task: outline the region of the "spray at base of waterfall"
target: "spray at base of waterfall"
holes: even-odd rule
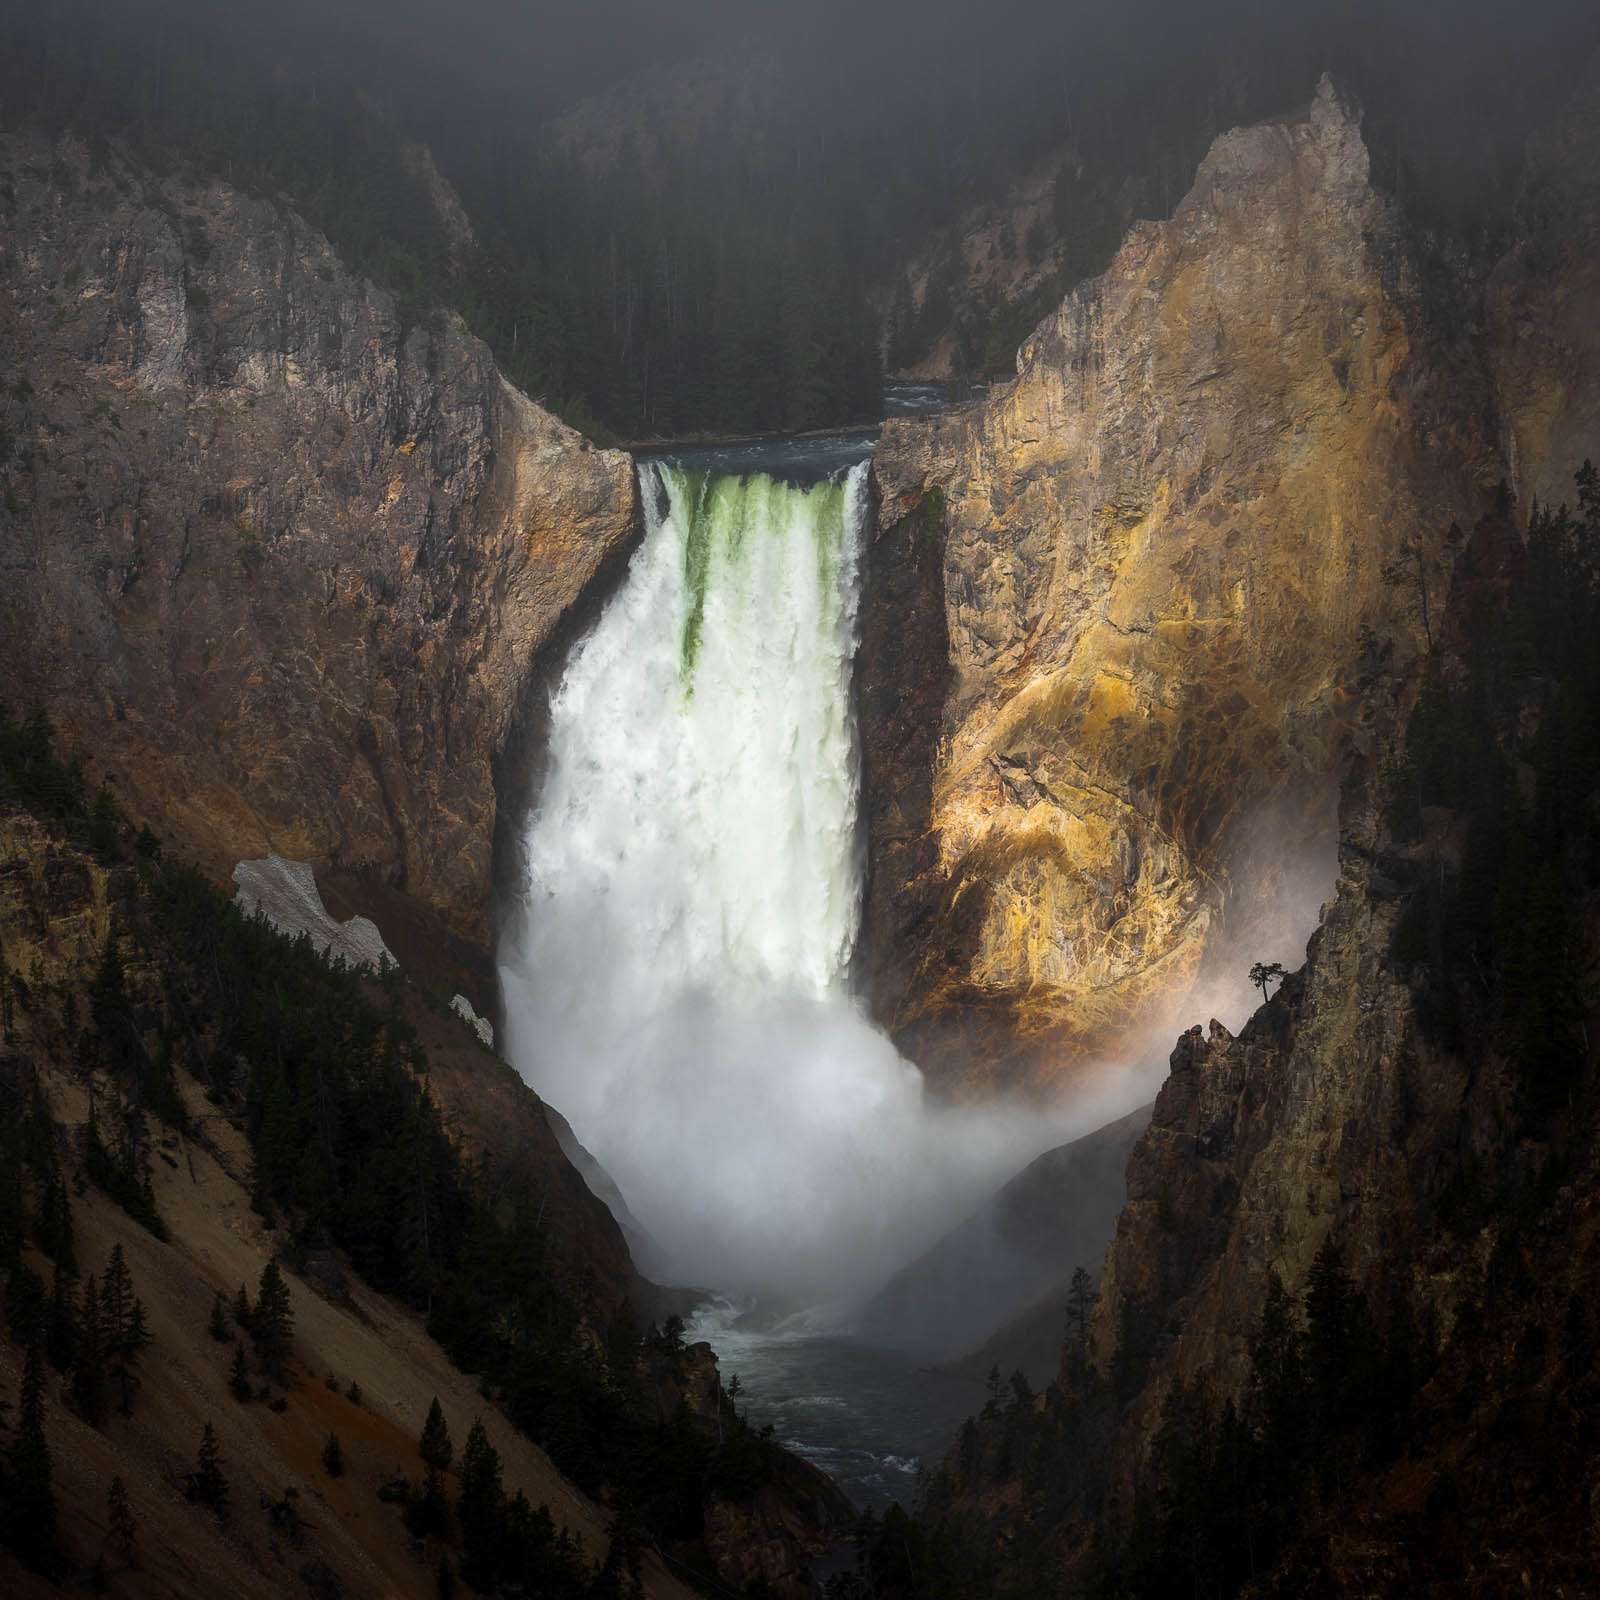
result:
[[[806,487],[653,465],[641,468],[648,530],[622,586],[572,656],[552,703],[547,777],[526,837],[529,872],[524,923],[501,952],[511,1058],[611,1176],[652,1243],[641,1265],[657,1277],[809,1305],[861,1296],[1039,1151],[1090,1125],[1095,1111],[1048,1124],[1033,1111],[997,1106],[956,1111],[926,1106],[921,1081],[848,993],[847,975],[860,911],[862,870],[856,821],[860,765],[850,696],[866,492],[864,463],[842,479]]]

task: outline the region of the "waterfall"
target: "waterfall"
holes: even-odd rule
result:
[[[511,1059],[609,1172],[653,1242],[643,1268],[664,1280],[828,1302],[870,1288],[989,1187],[1060,1134],[1023,1115],[998,1111],[941,1116],[924,1110],[920,1076],[871,1025],[846,983],[862,895],[856,819],[860,763],[850,694],[868,470],[862,463],[841,480],[800,488],[758,474],[740,478],[650,464],[640,467],[647,531],[620,589],[572,655],[552,701],[546,781],[525,833],[528,877],[523,925],[501,952]]]

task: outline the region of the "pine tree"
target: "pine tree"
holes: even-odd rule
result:
[[[490,1592],[498,1576],[501,1511],[504,1497],[498,1453],[490,1443],[480,1418],[473,1421],[461,1458],[458,1507],[465,1553],[463,1576],[469,1586],[481,1592]]]
[[[253,1313],[245,1284],[241,1283],[233,1304],[233,1318],[236,1325],[241,1331],[249,1332],[251,1326]]]
[[[417,1537],[448,1538],[450,1531],[450,1508],[442,1477],[436,1469],[429,1467],[421,1490],[409,1489],[403,1513],[406,1528]]]
[[[32,1570],[47,1574],[53,1572],[59,1557],[51,1462],[44,1427],[44,1362],[37,1342],[29,1343],[20,1394],[16,1433],[8,1453],[8,1544],[21,1562]]]
[[[241,1344],[236,1346],[234,1358],[229,1379],[229,1388],[234,1398],[242,1404],[249,1402],[253,1393],[244,1346]]]
[[[125,969],[115,935],[109,932],[102,948],[100,962],[89,988],[91,1016],[97,1029],[107,1040],[114,1069],[122,1064],[122,1028],[127,1006]]]
[[[102,781],[91,802],[88,830],[88,844],[101,858],[103,863],[109,864],[117,855],[117,840],[118,818],[114,795],[106,783]]]
[[[475,1418],[467,1439],[460,1468],[461,1500],[464,1505],[470,1501],[498,1505],[503,1493],[501,1481],[501,1467],[498,1453],[490,1442],[480,1417]]]
[[[14,1270],[19,1263],[24,1228],[25,1209],[23,1183],[24,1164],[23,1155],[24,1131],[17,1118],[0,1120],[0,1270]]]
[[[36,1079],[30,1088],[21,1126],[23,1160],[39,1185],[47,1185],[57,1168],[55,1126],[50,1111],[48,1096]]]
[[[219,1448],[212,1423],[208,1420],[204,1425],[202,1441],[199,1449],[197,1471],[193,1480],[193,1491],[196,1498],[213,1509],[220,1516],[225,1512],[229,1496],[229,1485],[222,1471]]]
[[[1279,963],[1265,964],[1258,962],[1253,964],[1249,972],[1249,979],[1252,984],[1260,989],[1265,1003],[1269,997],[1268,988],[1274,982],[1281,984],[1287,974],[1285,968]]]
[[[78,1339],[70,1391],[72,1405],[81,1417],[92,1425],[97,1424],[105,1410],[105,1335],[102,1311],[95,1278],[91,1275],[84,1285],[78,1316]]]
[[[269,1261],[263,1269],[258,1287],[257,1302],[251,1318],[251,1331],[259,1364],[270,1377],[281,1381],[289,1346],[293,1323],[288,1287],[275,1260]]]
[[[72,1289],[76,1275],[58,1264],[54,1274],[50,1304],[46,1320],[46,1353],[50,1363],[58,1372],[68,1373],[75,1363],[77,1346],[80,1334],[77,1298]]]
[[[130,1312],[133,1295],[131,1277],[120,1242],[113,1246],[102,1280],[102,1307],[106,1320],[108,1336],[113,1339],[119,1336]]]
[[[113,1477],[109,1486],[107,1505],[109,1534],[121,1551],[124,1564],[134,1566],[134,1545],[136,1533],[136,1524],[123,1480],[118,1476]]]
[[[1087,1354],[1087,1322],[1097,1297],[1091,1277],[1085,1268],[1080,1265],[1074,1270],[1069,1285],[1067,1309],[1070,1323],[1076,1325],[1079,1354]]]
[[[1295,1304],[1276,1272],[1269,1277],[1268,1290],[1252,1352],[1252,1378],[1263,1423],[1263,1441],[1270,1451],[1290,1448],[1302,1435],[1306,1393],[1304,1340]]]
[[[124,1340],[125,1347],[130,1358],[135,1355],[149,1344],[150,1339],[145,1310],[141,1300],[136,1296],[134,1300]]]
[[[78,1269],[75,1256],[71,1204],[65,1181],[55,1161],[52,1150],[49,1175],[42,1197],[34,1232],[41,1249],[54,1261],[58,1269],[63,1270],[70,1276],[76,1276]]]
[[[134,1292],[120,1242],[114,1245],[103,1277],[101,1291],[101,1309],[105,1350],[119,1384],[122,1410],[125,1416],[131,1413],[131,1365],[149,1340],[143,1307]]]
[[[42,1279],[24,1262],[12,1269],[6,1284],[5,1302],[7,1323],[11,1337],[25,1344],[33,1343],[42,1337],[47,1308],[47,1296]]]
[[[273,1197],[287,1193],[297,1164],[304,1151],[304,1142],[296,1116],[293,1096],[284,1073],[272,1067],[267,1071],[261,1095],[262,1107],[260,1130],[254,1142],[256,1180],[251,1202],[259,1212],[269,1214]]]
[[[448,1469],[453,1455],[453,1446],[438,1398],[434,1396],[419,1440],[419,1452],[425,1463],[441,1472]]]
[[[1359,1371],[1365,1321],[1365,1305],[1342,1261],[1341,1254],[1330,1233],[1319,1248],[1310,1271],[1305,1299],[1307,1329],[1305,1342],[1306,1366],[1317,1408],[1317,1420],[1327,1428],[1343,1424],[1352,1394],[1363,1375]]]
[[[330,1477],[336,1478],[342,1475],[344,1468],[344,1461],[342,1447],[336,1434],[330,1432],[321,1457],[324,1467]]]
[[[225,1300],[222,1291],[217,1290],[214,1296],[208,1327],[209,1336],[217,1342],[226,1342],[230,1336],[226,1317]]]
[[[998,1364],[993,1363],[985,1381],[988,1397],[981,1414],[984,1420],[991,1420],[1000,1413],[1000,1398],[1003,1386],[1003,1382]]]

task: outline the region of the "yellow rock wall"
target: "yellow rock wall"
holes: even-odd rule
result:
[[[1390,204],[1372,189],[1358,122],[1325,81],[1303,115],[1221,136],[1171,220],[1136,224],[1105,276],[1081,286],[1020,350],[1017,377],[966,412],[888,425],[876,461],[881,516],[870,557],[865,684],[868,818],[874,859],[866,954],[878,1012],[931,1077],[951,1094],[983,1094],[1015,1083],[1048,1092],[1094,1061],[1167,1034],[1198,974],[1312,858],[1331,868],[1342,749],[1363,737],[1353,687],[1412,655],[1423,644],[1423,585],[1433,621],[1444,588],[1449,524],[1475,515],[1501,472],[1479,364],[1454,348]],[[927,522],[930,490],[942,495],[942,599],[948,643],[925,807],[908,811],[904,740],[883,740],[871,716],[886,654],[871,636]],[[1398,561],[1408,576],[1397,586],[1383,576]]]

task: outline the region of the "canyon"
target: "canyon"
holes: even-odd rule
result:
[[[1362,1292],[1415,1313],[1456,1304],[1501,1237],[1491,1218],[1459,1249],[1437,1243],[1438,1215],[1465,1185],[1510,1183],[1551,1141],[1507,1151],[1519,1113],[1509,1082],[1421,1024],[1413,966],[1391,954],[1418,875],[1463,851],[1457,821],[1424,807],[1419,839],[1400,838],[1385,813],[1386,774],[1428,672],[1467,674],[1465,573],[1504,586],[1492,552],[1520,544],[1531,508],[1571,499],[1571,473],[1600,437],[1600,70],[1530,146],[1516,241],[1486,261],[1418,228],[1373,181],[1359,114],[1325,78],[1301,111],[1221,136],[1168,220],[1137,223],[1105,274],[1078,286],[1018,351],[1017,375],[972,407],[885,423],[872,467],[856,670],[866,894],[850,979],[937,1105],[1055,1107],[1155,1054],[1206,1008],[1236,1017],[1183,1031],[1146,1132],[1125,1129],[1127,1195],[1078,1349],[1064,1348],[1053,1396],[1078,1396],[1092,1420],[1049,1538],[1067,1568],[1086,1571],[1104,1472],[1130,1498],[1147,1469],[1174,1387],[1202,1378],[1232,1398],[1250,1391],[1254,1342],[1274,1278],[1298,1292],[1330,1237]],[[648,520],[630,456],[594,447],[515,389],[453,314],[409,320],[287,207],[210,180],[161,179],[76,143],[0,140],[0,473],[0,650],[11,697],[39,701],[126,814],[225,883],[239,861],[271,853],[311,864],[330,912],[369,915],[400,959],[500,1018],[493,951],[547,726],[544,696],[566,651],[614,592]],[[653,1293],[554,1141],[569,1140],[512,1081],[452,1067],[434,1085],[474,1146],[507,1159],[506,1128],[521,1129],[608,1306]],[[804,1592],[790,1510],[767,1499],[752,1513],[720,1509],[708,1534],[726,1576]],[[952,1491],[954,1503],[1020,1527],[1021,1479],[991,1454]],[[1577,1238],[1594,1237],[1592,1161],[1557,1208]],[[1258,1012],[1244,972],[1272,960],[1293,973]],[[715,1370],[699,1372],[703,1414],[722,1428]],[[932,1265],[895,1291],[920,1316]]]

